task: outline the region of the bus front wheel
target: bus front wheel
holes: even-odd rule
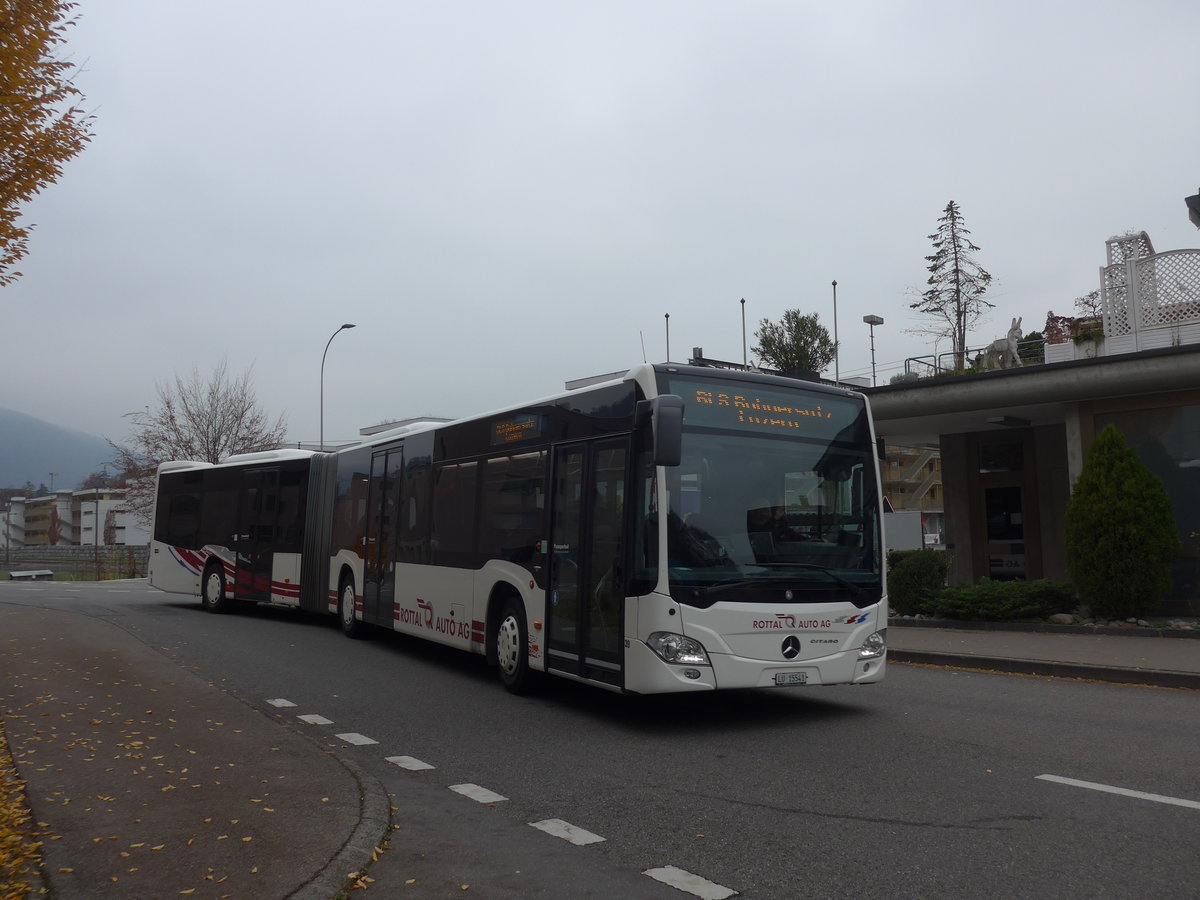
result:
[[[497,623],[494,641],[501,680],[507,690],[514,694],[522,694],[529,690],[535,677],[529,666],[527,629],[523,605],[515,598],[509,598],[505,603]]]
[[[226,585],[223,567],[219,562],[213,562],[208,565],[204,571],[201,587],[201,602],[204,609],[211,612],[220,613],[229,611],[232,607],[232,602],[226,596]]]
[[[357,639],[366,636],[367,625],[355,616],[356,596],[353,578],[348,576],[342,580],[339,592],[338,612],[340,624],[345,635]]]

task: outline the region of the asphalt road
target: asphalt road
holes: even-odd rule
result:
[[[390,896],[449,897],[467,883],[478,897],[723,897],[722,889],[760,900],[817,897],[1197,897],[1200,836],[1200,693],[892,665],[885,683],[866,687],[800,688],[691,697],[630,698],[555,680],[534,697],[510,697],[480,659],[401,636],[349,642],[330,620],[270,608],[223,616],[204,614],[196,603],[128,582],[114,585],[2,585],[0,601],[53,606],[112,621],[207,679],[297,728],[382,781],[393,796],[397,829],[390,850],[373,869]],[[579,846],[528,827],[555,818],[605,840]],[[689,893],[651,881],[643,871],[672,866],[703,879]],[[471,784],[505,798],[481,803],[448,788]],[[434,767],[411,772],[389,758],[400,756]],[[359,734],[377,743],[353,745],[338,734]],[[1156,795],[1158,799],[1100,790],[1100,786]],[[329,724],[301,724],[300,715],[322,716]]]

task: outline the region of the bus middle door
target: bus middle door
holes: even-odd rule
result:
[[[279,495],[279,468],[246,469],[242,474],[237,534],[234,591],[237,599],[255,602],[270,600],[275,546],[277,542],[277,526]]]
[[[547,610],[547,667],[587,679],[619,686],[623,684],[621,644],[625,584],[623,526],[629,438],[623,437],[561,446],[554,449],[550,563]]]
[[[364,563],[363,616],[365,621],[391,627],[393,619],[393,606],[395,590],[395,556],[403,450],[402,445],[377,451],[373,454],[369,484],[366,558]]]

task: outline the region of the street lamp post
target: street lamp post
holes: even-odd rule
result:
[[[839,359],[838,328],[837,301],[837,280],[832,280],[833,302],[834,347],[835,377],[835,384],[840,384]]]
[[[320,430],[319,434],[320,444],[320,450],[324,452],[324,421],[323,384],[325,359],[330,345],[334,337],[343,330],[355,328],[357,326],[351,322],[343,324],[332,334],[327,342],[322,358],[320,374]]]
[[[863,317],[863,321],[870,326],[870,345],[872,365],[872,386],[876,386],[876,367],[875,354],[874,331],[874,326],[884,324],[884,318],[874,315],[868,315]]]
[[[748,361],[746,337],[745,306],[746,302],[743,297],[740,301],[741,307],[741,320],[742,332],[743,354],[743,367],[748,369]]]

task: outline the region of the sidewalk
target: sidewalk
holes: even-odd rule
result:
[[[44,886],[59,897],[329,898],[348,885],[347,875],[368,861],[389,828],[389,803],[381,787],[301,736],[166,659],[115,625],[74,614],[19,605],[0,606],[0,714],[42,845]]]
[[[1200,632],[1181,632],[1177,636],[1147,635],[1147,629],[1130,629],[1131,634],[1087,633],[1085,629],[1064,626],[1060,631],[1048,626],[1035,632],[978,623],[958,626],[891,620],[888,631],[889,660],[991,670],[1004,672],[1082,678],[1117,683],[1200,689]]]

